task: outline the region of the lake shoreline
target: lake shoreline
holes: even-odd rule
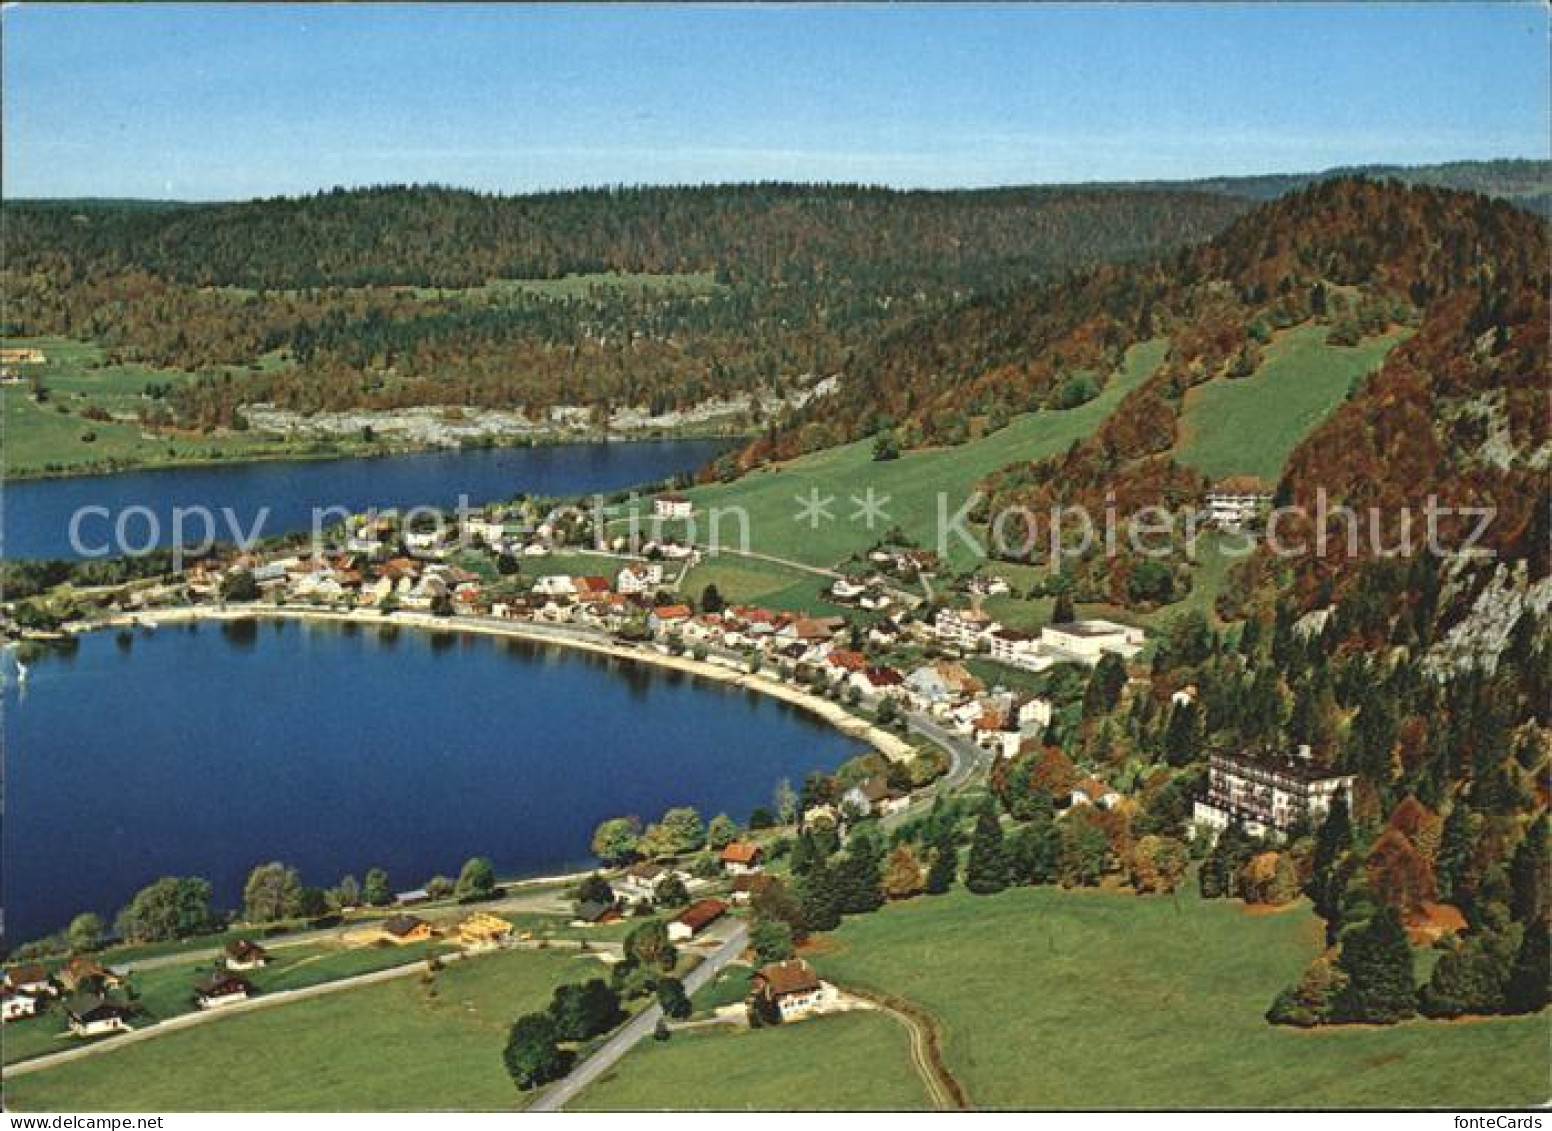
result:
[[[646,444],[688,441],[736,441],[750,437],[747,431],[691,430],[669,433],[627,434],[604,432],[542,434],[468,445],[448,445],[399,441],[375,442],[369,451],[346,447],[318,450],[284,451],[133,461],[109,468],[91,465],[53,469],[30,469],[19,471],[0,466],[0,488],[14,484],[113,477],[119,475],[288,463],[304,464],[466,451],[495,451],[606,444]],[[277,442],[285,442],[285,437],[277,437]]]
[[[84,622],[74,627],[80,632],[203,622],[227,623],[263,619],[368,627],[406,627],[429,633],[463,632],[557,646],[616,659],[644,663],[721,684],[763,694],[813,715],[848,737],[865,743],[892,761],[905,761],[915,755],[914,747],[904,739],[862,719],[834,702],[790,686],[764,675],[685,655],[676,656],[649,645],[637,646],[620,643],[600,633],[586,632],[563,626],[540,626],[530,623],[399,611],[386,616],[375,610],[333,610],[247,605],[221,608],[190,606],[157,610],[149,614],[127,614]]]

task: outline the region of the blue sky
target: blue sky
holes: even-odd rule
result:
[[[9,196],[123,196],[224,199],[369,183],[431,181],[509,192],[587,184],[771,179],[856,181],[934,187],[1304,171],[1341,164],[1548,155],[1548,12],[1542,4],[1458,5],[811,7],[73,7],[4,6],[4,193]]]

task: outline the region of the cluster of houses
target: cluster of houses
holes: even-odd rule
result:
[[[632,910],[649,910],[658,904],[664,884],[674,879],[687,890],[703,885],[690,872],[675,864],[652,861],[641,861],[629,866],[608,882],[609,898],[581,900],[575,908],[574,921],[579,925],[593,925],[616,921]],[[724,874],[734,879],[734,902],[745,902],[739,896],[739,881],[764,874],[764,848],[750,841],[733,841],[718,851],[718,859]],[[686,941],[696,936],[726,913],[728,905],[716,899],[700,899],[684,909],[668,925],[672,941]],[[745,885],[744,894],[752,889]]]
[[[6,969],[0,988],[0,1019],[7,1023],[37,1016],[55,1002],[60,1002],[69,1030],[77,1036],[90,1037],[128,1029],[137,1009],[119,994],[124,985],[124,975],[84,956],[77,956],[53,973],[33,962]]]
[[[933,624],[933,633],[943,646],[969,653],[984,653],[997,662],[1035,672],[1044,671],[1060,661],[1094,666],[1107,653],[1129,661],[1142,650],[1146,637],[1142,629],[1105,620],[1091,619],[1050,624],[1041,629],[1039,635],[1003,626],[981,609],[944,606],[939,610]]]

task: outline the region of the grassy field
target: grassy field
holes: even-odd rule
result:
[[[894,461],[874,462],[871,440],[863,440],[818,452],[728,483],[703,486],[688,492],[698,508],[699,537],[706,538],[710,508],[742,507],[748,518],[749,549],[826,568],[871,545],[896,523],[928,549],[936,547],[940,493],[948,516],[957,512],[981,478],[1008,463],[1057,455],[1075,440],[1086,436],[1111,412],[1122,397],[1156,369],[1168,347],[1163,339],[1136,345],[1096,399],[1071,410],[1024,414],[988,437],[955,447],[909,452]],[[828,509],[833,518],[799,522],[795,517],[800,503],[812,493],[831,500]],[[863,497],[870,487],[884,508],[870,531],[851,496]],[[726,516],[720,524],[720,544],[736,546],[740,523]],[[949,547],[953,563],[964,567],[977,559],[968,549],[952,539]]]
[[[762,1030],[722,1029],[677,1033],[667,1042],[644,1041],[572,1104],[571,1110],[840,1110],[927,1109],[928,1099],[910,1061],[907,1034],[896,1022],[882,1015],[857,1013],[816,1019]]]
[[[1174,899],[1040,888],[978,898],[961,890],[849,920],[812,961],[838,983],[882,988],[913,1000],[939,1017],[945,1029],[945,1056],[975,1105],[984,1108],[1517,1106],[1548,1100],[1548,1017],[1305,1032],[1270,1026],[1261,1018],[1276,991],[1297,977],[1320,944],[1318,923],[1303,904],[1276,914],[1251,914],[1238,904],[1203,900],[1187,892]]]
[[[158,435],[147,433],[135,419],[92,420],[82,414],[95,409],[114,417],[131,416],[148,403],[147,387],[176,385],[195,380],[195,374],[134,364],[110,364],[100,346],[61,338],[5,339],[6,347],[35,347],[44,351],[47,361],[42,366],[18,366],[21,375],[40,378],[49,395],[44,403],[35,401],[27,384],[0,387],[0,409],[4,415],[5,475],[16,477],[53,472],[82,471],[230,459],[339,454],[350,445],[309,441],[288,441],[258,433],[234,432],[208,436]],[[278,358],[268,356],[255,364],[263,368],[281,364]]]
[[[682,593],[698,601],[706,585],[714,583],[723,599],[730,603],[751,603],[777,610],[804,611],[816,614],[843,614],[849,611],[829,602],[819,595],[829,584],[824,577],[787,566],[758,559],[725,556],[705,559],[685,576],[680,588]]]
[[[1191,390],[1187,397],[1176,452],[1177,459],[1215,478],[1238,474],[1253,475],[1274,484],[1294,447],[1344,400],[1354,383],[1378,367],[1387,352],[1403,338],[1399,332],[1368,339],[1353,348],[1326,346],[1327,326],[1304,325],[1278,335],[1265,349],[1265,359],[1256,373],[1244,379],[1217,380]]]
[[[511,1110],[522,1102],[500,1061],[507,1027],[517,1015],[544,1006],[555,984],[598,975],[603,969],[596,960],[540,951],[504,952],[449,966],[429,985],[416,976],[220,1020],[6,1082],[6,1105],[11,1110],[122,1111],[274,1110]]]

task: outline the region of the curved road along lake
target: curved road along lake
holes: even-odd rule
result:
[[[776,781],[835,766],[860,747],[825,724],[769,697],[626,661],[497,638],[272,621],[166,626],[121,641],[113,631],[85,635],[74,651],[38,658],[24,687],[10,679],[3,693],[6,758],[3,897],[8,940],[23,941],[62,927],[81,909],[111,916],[141,886],[163,875],[199,874],[213,881],[218,906],[237,907],[248,869],[276,858],[298,866],[306,884],[331,886],[344,874],[385,867],[396,890],[419,886],[433,874],[454,875],[467,856],[489,855],[504,875],[541,873],[587,864],[591,831],[602,818],[629,812],[651,820],[671,805],[693,804],[708,818],[723,810],[743,821],[754,806],[768,805]]]
[[[516,495],[569,496],[613,491],[695,470],[728,446],[721,440],[669,440],[573,444],[415,453],[370,457],[204,466],[8,483],[4,487],[4,555],[12,559],[81,557],[70,541],[71,518],[87,506],[104,509],[82,514],[79,530],[82,547],[92,553],[111,540],[116,523],[132,508],[148,508],[157,517],[158,545],[170,545],[173,508],[230,508],[242,531],[250,530],[268,507],[261,534],[274,535],[311,528],[313,509],[340,506],[359,512],[369,507],[455,506],[463,494],[473,505]],[[137,551],[150,542],[151,521],[142,513],[124,518],[126,538]],[[218,540],[236,542],[225,515],[218,517]],[[201,524],[190,520],[185,544],[204,533]]]

